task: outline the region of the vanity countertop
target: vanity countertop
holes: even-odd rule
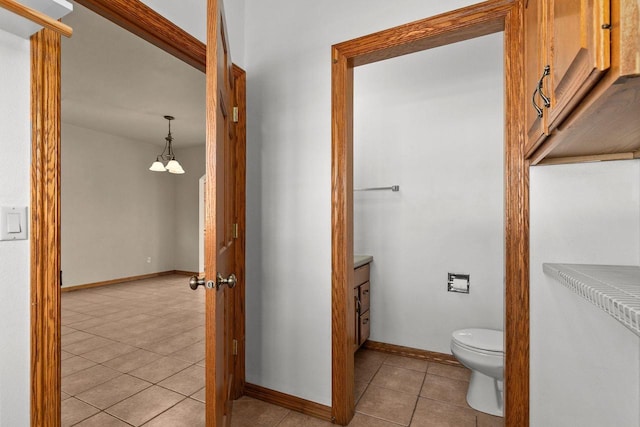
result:
[[[354,255],[354,268],[357,268],[372,262],[373,258],[372,256],[368,255]]]
[[[563,285],[595,305],[613,317],[637,335],[640,336],[640,266],[622,266],[571,264],[553,264],[545,263],[542,268],[546,274],[554,278]]]

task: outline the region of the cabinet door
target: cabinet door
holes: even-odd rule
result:
[[[361,304],[359,298],[359,289],[357,286],[354,290],[354,304],[355,308],[354,317],[354,332],[355,330],[353,345],[355,352],[358,348],[360,343],[360,324]]]
[[[542,115],[547,113],[541,98],[537,92],[538,83],[541,78],[546,64],[545,21],[545,2],[541,0],[527,0],[525,4],[525,33],[524,37],[525,47],[525,87],[527,99],[525,108],[527,139],[525,151],[528,155],[541,143],[545,136],[544,118],[539,116],[538,111],[533,105],[534,101]]]
[[[360,316],[359,322],[360,326],[359,339],[359,345],[361,345],[369,338],[370,334],[370,313],[371,312],[367,311]]]
[[[550,129],[554,129],[610,66],[610,29],[606,28],[610,21],[610,7],[609,0],[549,0],[548,39],[551,43],[548,53],[551,73],[545,84],[545,93],[550,94],[551,102],[547,124]]]

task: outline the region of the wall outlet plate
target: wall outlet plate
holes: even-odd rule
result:
[[[27,235],[28,220],[27,213],[27,207],[10,207],[4,206],[0,208],[0,240],[4,241],[11,240],[27,240]]]

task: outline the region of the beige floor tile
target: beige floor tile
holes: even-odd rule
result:
[[[61,423],[62,427],[71,426],[99,412],[99,409],[94,407],[74,398],[68,398],[62,402],[62,414]]]
[[[102,318],[93,318],[91,319],[82,321],[69,324],[69,327],[78,330],[86,331],[88,329],[101,325],[105,323],[105,320]]]
[[[165,355],[169,355],[199,342],[204,340],[204,330],[201,335],[196,337],[191,335],[181,334],[171,337],[167,339],[154,342],[143,346],[144,349]]]
[[[195,365],[193,365],[173,375],[158,383],[159,385],[187,396],[191,395],[205,386],[205,369]]]
[[[75,427],[129,427],[130,425],[114,417],[103,412],[97,414],[74,426]]]
[[[363,382],[368,383],[372,380],[379,368],[379,366],[377,367],[368,366],[366,365],[356,364],[354,370],[354,380],[357,382]]]
[[[84,340],[71,344],[65,346],[65,351],[74,354],[78,355],[99,349],[108,345],[116,343],[113,341],[102,337],[94,336],[88,339]]]
[[[504,427],[504,418],[491,415],[476,411],[477,421],[477,427]]]
[[[285,417],[277,426],[280,427],[336,427],[333,423],[293,411],[290,411]]]
[[[386,359],[389,354],[365,349],[360,349],[355,353],[354,358],[356,366],[366,367],[368,370],[374,369],[378,369]]]
[[[76,395],[77,398],[101,409],[105,409],[143,390],[151,386],[153,384],[125,374],[120,376],[99,385],[93,388]]]
[[[153,386],[142,391],[107,409],[107,413],[135,426],[139,426],[150,420],[171,407],[180,401],[184,399],[184,396],[157,386]]]
[[[129,374],[153,383],[157,383],[181,371],[190,366],[190,363],[182,360],[168,357],[164,357],[147,365],[132,371]]]
[[[431,363],[427,371],[428,374],[436,375],[454,379],[462,381],[469,381],[471,372],[469,369],[462,367],[457,367],[443,364],[435,363]]]
[[[146,427],[205,427],[205,406],[203,403],[190,399],[185,399],[161,414],[144,425]]]
[[[468,382],[439,376],[435,375],[427,374],[421,391],[420,396],[457,405],[462,407],[469,408],[469,407],[466,401],[466,395],[468,388]]]
[[[96,365],[96,363],[92,361],[86,359],[79,356],[72,356],[61,361],[61,376],[65,377]]]
[[[91,334],[83,331],[78,331],[71,333],[67,334],[61,337],[61,343],[62,347],[66,352],[66,346],[74,343],[94,337],[95,336]]]
[[[92,319],[93,317],[85,314],[79,313],[64,313],[63,311],[61,319],[61,325],[65,326],[74,323]]]
[[[354,386],[354,397],[356,404],[362,396],[364,392],[369,384],[370,383],[364,382],[355,381]]]
[[[190,396],[191,398],[204,403],[206,400],[206,388],[204,387],[198,391],[194,393]]]
[[[71,353],[69,353],[65,351],[61,351],[61,361],[63,361],[69,358],[74,357],[75,357],[75,355]]]
[[[413,395],[393,390],[386,389],[370,385],[356,406],[356,411],[362,414],[407,426],[411,419],[414,408],[418,397]]]
[[[70,326],[61,326],[61,335],[67,335],[78,331],[77,329],[69,327]]]
[[[411,423],[411,427],[476,427],[476,418],[475,413],[472,409],[467,409],[433,400],[424,398],[419,398],[417,406]]]
[[[232,427],[269,427],[276,426],[290,412],[287,409],[251,398],[245,396],[233,402],[233,408],[231,424]]]
[[[62,382],[61,390],[69,394],[75,395],[95,387],[120,375],[120,372],[101,365],[97,365],[82,371],[66,376]]]
[[[406,357],[395,355],[390,355],[384,360],[384,364],[422,372],[427,372],[428,362],[424,360]]]
[[[104,362],[104,365],[124,373],[127,373],[133,370],[149,364],[161,358],[163,356],[141,349],[123,355]]]
[[[61,392],[61,400],[63,401],[69,398],[71,398],[71,395],[67,394],[68,393]]]
[[[397,424],[377,418],[372,417],[362,414],[356,413],[353,419],[348,425],[348,427],[397,427],[401,424]]]
[[[97,363],[103,363],[107,361],[115,358],[132,352],[137,350],[137,348],[123,343],[115,342],[113,343],[95,350],[84,353],[82,355],[83,358],[91,360]]]
[[[205,356],[205,345],[204,341],[202,341],[186,347],[178,351],[171,354],[170,356],[176,358],[188,361],[188,362],[195,363],[201,361]]]
[[[377,386],[410,394],[419,395],[425,375],[425,373],[421,372],[389,365],[382,365],[372,380],[371,385]]]

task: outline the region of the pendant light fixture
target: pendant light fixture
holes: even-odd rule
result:
[[[169,131],[167,137],[165,138],[166,142],[163,152],[157,156],[156,160],[148,170],[159,172],[169,171],[171,173],[178,174],[182,174],[186,173],[175,157],[172,147],[172,143],[173,139],[171,133],[171,120],[176,119],[172,116],[165,115],[164,117],[168,122]],[[167,162],[166,165],[162,162]]]

